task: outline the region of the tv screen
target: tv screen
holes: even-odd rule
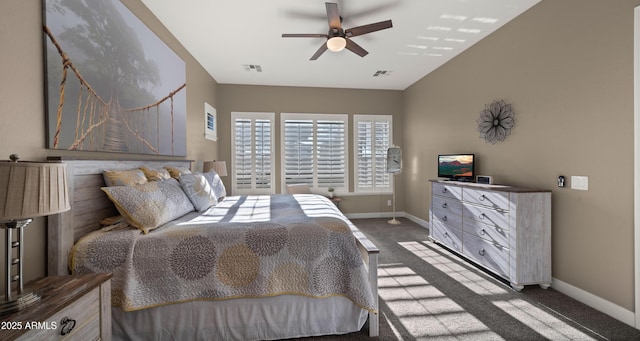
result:
[[[443,155],[438,155],[438,178],[446,178],[463,181],[473,181],[475,176],[474,163],[475,154],[447,154]]]

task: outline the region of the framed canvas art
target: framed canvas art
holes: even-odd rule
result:
[[[211,140],[213,141],[217,141],[217,117],[215,108],[209,104],[205,102],[205,114],[204,118],[205,128],[205,139]]]
[[[84,1],[44,0],[45,85],[47,125],[47,147],[51,149],[130,153],[175,156],[186,156],[186,81],[184,61],[118,0],[88,0]]]

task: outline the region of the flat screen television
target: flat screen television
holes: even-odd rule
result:
[[[475,177],[475,167],[474,169],[475,158],[475,154],[442,154],[438,156],[438,178],[445,178],[457,181],[462,181],[473,182]]]

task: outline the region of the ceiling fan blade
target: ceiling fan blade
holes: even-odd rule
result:
[[[283,39],[284,38],[286,37],[303,38],[326,38],[328,37],[327,34],[282,34]]]
[[[349,39],[346,39],[346,49],[347,49],[362,57],[366,56],[369,53],[361,47],[361,46]]]
[[[355,27],[345,30],[345,35],[348,37],[353,37],[373,32],[385,29],[392,28],[392,23],[391,19],[386,21],[383,21],[366,25],[359,26]]]
[[[320,47],[310,59],[311,60],[316,60],[328,49],[326,43],[323,43]]]
[[[332,29],[340,29],[341,27],[341,22],[339,13],[337,3],[331,3],[327,2],[326,5],[327,16],[328,20],[329,26]]]

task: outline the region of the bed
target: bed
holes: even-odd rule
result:
[[[66,164],[72,210],[48,218],[48,275],[67,275],[72,267],[75,273],[112,272],[112,306],[113,335],[115,339],[168,340],[193,339],[226,340],[264,340],[347,333],[358,331],[365,325],[371,337],[378,336],[377,257],[379,250],[325,197],[307,194],[260,196],[229,196],[216,205],[202,212],[194,211],[173,220],[146,234],[136,229],[119,226],[104,231],[101,221],[118,214],[114,205],[100,188],[105,186],[103,171],[117,169],[176,167],[190,167],[190,161],[168,160],[67,160],[57,158]],[[99,256],[101,263],[90,257],[104,244],[112,257]],[[189,252],[175,252],[195,249],[202,260],[194,266]],[[302,244],[306,240],[323,240],[322,247]],[[196,245],[185,244],[184,239],[207,241]],[[215,271],[206,271],[207,261],[217,266]],[[311,225],[303,228],[302,217],[311,220]],[[231,274],[244,272],[244,277],[233,279]],[[282,254],[295,255],[295,260],[284,259]],[[172,268],[173,278],[161,270]],[[267,242],[257,239],[261,234],[268,237]],[[288,236],[286,243],[274,236]],[[339,262],[336,257],[342,253],[346,254]],[[242,257],[251,252],[252,258]]]

